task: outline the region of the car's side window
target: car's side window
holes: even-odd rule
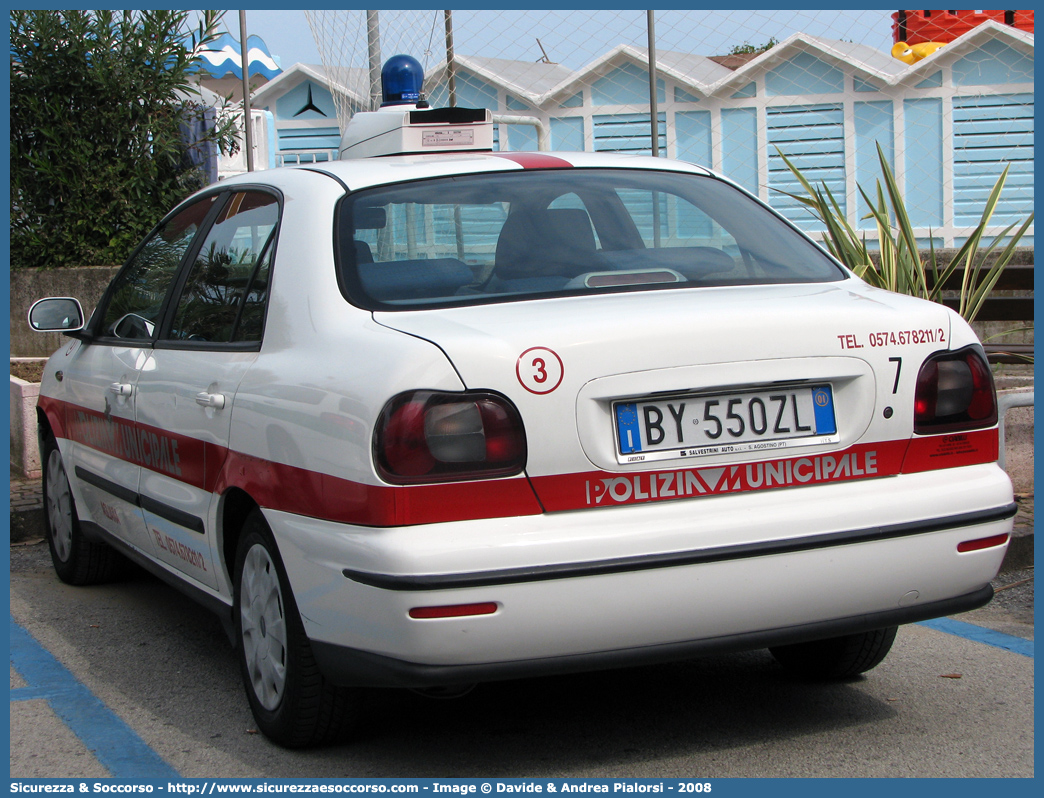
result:
[[[144,242],[125,269],[116,278],[102,316],[101,335],[140,340],[154,337],[166,295],[178,272],[178,268],[199,229],[216,200],[214,195],[194,203],[167,220]]]
[[[227,343],[237,341],[260,341],[267,293],[272,244],[279,213],[278,199],[272,195],[257,190],[233,193],[207,235],[190,269],[176,308],[169,339],[216,343]]]

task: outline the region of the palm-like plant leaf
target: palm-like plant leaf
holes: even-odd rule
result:
[[[940,267],[930,229],[927,257],[922,256],[913,225],[897,182],[879,143],[877,147],[883,181],[877,180],[874,200],[860,185],[856,188],[870,210],[864,218],[874,220],[878,234],[879,250],[876,266],[867,248],[865,235],[855,230],[826,184],[816,188],[777,147],[778,154],[805,191],[805,196],[780,191],[804,206],[824,225],[823,243],[830,253],[871,285],[940,302],[944,286],[960,268],[961,272],[959,312],[969,322],[975,319],[1012,258],[1018,243],[1033,223],[1033,213],[1020,225],[1009,225],[981,252],[982,242],[1005,186],[1008,170],[1007,166],[991,190],[977,225],[947,264]]]

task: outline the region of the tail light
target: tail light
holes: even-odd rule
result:
[[[997,422],[998,416],[996,396],[992,374],[980,347],[970,346],[960,350],[932,355],[921,367],[916,384],[914,430],[917,434],[934,434],[992,427]]]
[[[488,392],[445,393],[428,391],[416,391],[397,395],[384,408],[377,422],[374,441],[375,463],[382,478],[394,484],[409,484],[507,476],[519,473],[524,469],[526,460],[526,440],[521,418],[516,408],[504,397]]]

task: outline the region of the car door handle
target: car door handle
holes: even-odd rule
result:
[[[109,392],[117,396],[129,397],[133,392],[133,384],[117,383],[112,383],[109,387]]]
[[[225,402],[225,396],[222,394],[213,394],[205,392],[200,392],[195,397],[196,403],[204,407],[211,407],[217,409],[223,409]]]

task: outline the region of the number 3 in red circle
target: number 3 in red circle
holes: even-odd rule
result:
[[[564,373],[564,368],[561,358],[552,350],[541,347],[534,347],[523,352],[519,357],[516,364],[516,375],[521,385],[528,391],[535,394],[547,394],[555,390],[561,383]]]

